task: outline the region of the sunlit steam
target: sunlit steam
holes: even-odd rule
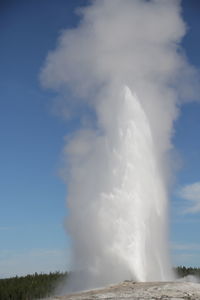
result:
[[[46,64],[41,74],[41,80],[46,87],[56,88],[67,99],[65,103],[70,103],[70,97],[75,99],[74,107],[88,107],[87,122],[82,122],[82,127],[69,138],[64,151],[66,156],[68,193],[67,201],[69,210],[67,221],[67,230],[72,239],[72,269],[80,272],[80,279],[76,272],[72,283],[79,289],[129,279],[140,281],[169,280],[173,278],[168,247],[168,192],[170,175],[169,154],[174,121],[178,114],[177,104],[182,100],[193,96],[191,90],[186,83],[189,77],[193,76],[194,70],[190,67],[181,51],[180,42],[185,33],[185,26],[181,18],[180,1],[172,0],[96,0],[80,11],[82,18],[77,28],[64,31],[61,35],[57,49],[48,55]]]

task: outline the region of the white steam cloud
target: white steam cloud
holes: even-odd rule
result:
[[[72,269],[81,270],[81,285],[77,282],[78,288],[100,285],[129,278],[140,281],[167,280],[173,278],[168,250],[168,235],[167,231],[168,209],[167,193],[170,175],[169,159],[168,159],[173,131],[173,123],[178,114],[178,107],[181,101],[191,100],[194,95],[190,83],[196,73],[188,63],[180,47],[181,40],[185,34],[186,28],[181,16],[181,8],[180,1],[172,0],[97,0],[91,2],[91,5],[80,10],[81,20],[77,28],[63,31],[55,51],[49,53],[41,75],[41,81],[45,87],[54,88],[66,99],[68,94],[76,104],[70,104],[70,99],[66,100],[70,107],[88,106],[93,113],[91,118],[94,122],[82,122],[82,128],[69,139],[65,148],[68,178],[68,199],[69,215],[66,227],[72,238],[73,248]]]
[[[200,211],[200,182],[196,182],[182,187],[178,192],[178,195],[183,199],[189,200],[184,210],[183,211],[184,214],[191,213],[199,213]]]

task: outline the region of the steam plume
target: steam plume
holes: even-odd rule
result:
[[[41,75],[42,85],[58,90],[66,99],[68,94],[74,99],[76,107],[86,106],[94,113],[89,113],[87,118],[91,117],[91,122],[82,122],[82,127],[68,140],[65,150],[68,172],[68,206],[70,211],[67,223],[67,229],[72,238],[73,248],[72,268],[84,272],[81,278],[84,287],[102,285],[106,283],[128,279],[141,281],[168,280],[173,278],[168,250],[168,234],[167,230],[168,210],[168,188],[170,175],[169,154],[174,121],[177,117],[179,103],[192,97],[192,91],[186,83],[194,75],[194,70],[189,66],[179,44],[186,31],[181,15],[180,1],[172,0],[97,0],[91,2],[91,5],[80,10],[81,20],[77,28],[64,31],[60,37],[56,50],[49,54]]]

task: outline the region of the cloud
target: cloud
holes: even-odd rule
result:
[[[1,250],[0,257],[0,278],[11,277],[16,276],[21,276],[34,273],[47,273],[55,271],[65,271],[69,270],[69,251],[60,249],[34,249],[27,251],[20,252],[16,252],[9,250]]]
[[[193,244],[179,243],[181,244],[176,243],[172,243],[171,245],[171,249],[175,251],[183,251],[185,250],[198,251],[200,250],[200,244]]]
[[[196,243],[172,243],[171,246],[172,254],[172,258],[174,265],[177,265],[192,266],[196,267],[197,266],[200,259],[200,244]]]
[[[196,267],[198,262],[200,259],[200,254],[196,253],[197,254],[189,253],[175,253],[172,255],[173,263],[176,266],[181,266],[179,265],[191,267]]]
[[[178,196],[184,199],[190,201],[186,203],[186,207],[183,209],[183,213],[185,214],[190,213],[199,213],[200,211],[200,182],[197,182],[190,184],[180,188],[178,192]]]

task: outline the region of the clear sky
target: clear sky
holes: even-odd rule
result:
[[[0,277],[10,276],[36,272],[44,272],[68,269],[69,240],[64,231],[64,219],[67,214],[66,201],[67,189],[59,174],[59,170],[62,164],[61,153],[64,143],[64,136],[78,126],[78,120],[66,121],[58,115],[53,102],[54,94],[41,88],[39,81],[39,73],[48,52],[56,47],[57,38],[62,29],[74,27],[78,21],[78,16],[73,12],[77,7],[88,4],[86,0],[1,0],[0,6],[0,154]],[[171,194],[171,242],[173,261],[175,265],[182,264],[186,265],[199,266],[200,256],[200,236],[198,232],[200,228],[200,142],[199,136],[200,127],[200,102],[183,105],[181,114],[175,125],[175,133],[173,141],[178,153],[173,155],[180,166],[173,184],[173,190]],[[200,69],[200,4],[198,0],[182,0],[183,16],[188,26],[188,33],[182,43],[190,62]]]

